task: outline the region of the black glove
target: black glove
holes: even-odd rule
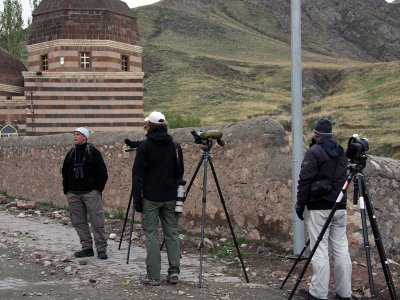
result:
[[[137,140],[133,141],[128,139],[124,139],[126,140],[124,141],[127,146],[131,148],[138,148],[141,142],[142,141]]]
[[[303,204],[296,203],[295,209],[296,211],[296,213],[300,220],[304,220],[303,213],[304,213],[305,205]]]
[[[142,199],[138,201],[134,201],[134,207],[137,212],[142,213],[143,211],[143,203]]]

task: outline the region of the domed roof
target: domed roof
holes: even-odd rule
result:
[[[24,78],[21,72],[27,70],[23,63],[15,56],[8,52],[2,48],[0,48],[0,84],[15,86],[22,87],[24,86]]]
[[[118,0],[42,0],[33,13],[32,23],[30,33],[28,40],[28,45],[36,44],[60,39],[77,40],[110,40],[135,45],[139,44],[139,38],[136,19],[132,11],[125,2]]]
[[[42,0],[37,7],[33,13],[33,16],[47,13],[59,10],[105,10],[130,17],[135,17],[131,10],[125,2],[118,0]]]

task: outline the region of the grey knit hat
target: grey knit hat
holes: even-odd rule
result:
[[[321,118],[323,119],[318,120],[315,127],[314,132],[315,135],[324,136],[332,136],[332,126],[331,122],[327,119],[325,118]]]

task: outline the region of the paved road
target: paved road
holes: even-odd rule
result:
[[[21,218],[0,210],[0,299],[93,299],[154,299],[184,299],[188,298],[201,299],[284,299],[281,290],[272,290],[266,286],[255,284],[246,284],[243,278],[225,276],[224,271],[226,267],[211,257],[205,256],[203,264],[203,276],[202,288],[198,289],[199,255],[183,254],[181,262],[181,283],[175,286],[164,283],[160,287],[152,288],[140,286],[138,279],[139,275],[145,273],[145,249],[132,243],[129,265],[126,261],[128,244],[124,241],[119,251],[117,242],[110,240],[108,250],[110,259],[103,261],[95,257],[79,260],[70,255],[79,247],[78,238],[73,228],[40,216]],[[167,266],[166,252],[162,252],[162,274],[166,274]]]

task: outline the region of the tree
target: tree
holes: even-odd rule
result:
[[[31,9],[32,12],[36,9],[39,4],[41,0],[29,0],[29,2]],[[30,17],[28,20],[28,27],[30,27],[31,23],[31,22],[32,21]]]
[[[4,0],[4,4],[3,12],[0,12],[0,46],[18,57],[21,57],[22,48],[22,44],[24,37],[23,26],[22,9],[22,5],[19,0]]]

